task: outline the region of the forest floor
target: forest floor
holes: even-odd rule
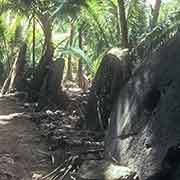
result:
[[[42,175],[47,174],[52,167],[51,162],[43,152],[46,152],[48,148],[46,141],[41,137],[37,128],[35,124],[29,118],[25,116],[20,116],[24,111],[23,104],[18,101],[17,99],[9,97],[1,97],[0,100],[0,180],[34,180],[39,179]]]
[[[4,96],[0,97],[0,180],[47,180],[51,179],[56,180],[60,178],[70,180],[72,176],[77,176],[80,165],[87,160],[104,159],[104,142],[103,140],[104,132],[95,132],[80,128],[78,125],[80,121],[80,114],[83,115],[83,108],[87,101],[87,95],[83,94],[82,91],[78,91],[75,89],[72,91],[68,90],[67,93],[69,100],[67,109],[63,110],[53,109],[55,110],[44,109],[40,112],[35,112],[35,103],[27,103],[25,98],[17,94]]]

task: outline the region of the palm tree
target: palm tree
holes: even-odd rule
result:
[[[151,25],[151,29],[152,29],[156,26],[158,19],[160,8],[161,4],[161,0],[156,0],[154,4],[155,5],[151,7],[152,9],[152,16]]]
[[[83,47],[83,38],[82,35],[83,37],[82,30],[82,26],[84,25],[81,25],[78,29],[78,39],[79,47],[82,51]],[[78,76],[79,85],[80,87],[80,83],[82,76],[82,58],[79,58],[78,69],[78,74],[77,72]]]
[[[125,7],[124,0],[118,0],[118,12],[119,26],[121,34],[121,39],[118,41],[121,41],[121,45],[123,48],[127,48],[129,47],[128,38],[128,32],[127,21],[125,11]]]
[[[71,65],[72,61],[71,63],[72,58],[70,54],[68,58],[68,62],[67,73],[66,80],[68,80],[72,81],[73,80],[72,73],[72,63]],[[73,31],[75,31],[73,22],[71,22],[70,26],[70,30],[69,45],[70,49],[71,48],[73,44],[74,36],[75,32]]]

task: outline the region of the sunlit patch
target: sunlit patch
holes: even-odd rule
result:
[[[38,173],[33,173],[32,180],[38,180],[42,179],[42,174]]]
[[[127,49],[116,48],[112,48],[109,52],[108,50],[108,54],[111,54],[116,56],[116,58],[117,56],[119,60],[120,60],[124,59],[122,58],[128,55],[128,49],[126,48]]]
[[[112,179],[133,179],[135,177],[136,173],[132,171],[132,170],[127,167],[115,165],[114,164],[110,164],[107,168],[105,172],[104,173],[104,174],[106,178],[104,178],[109,180]]]
[[[25,113],[12,113],[14,114],[4,115],[0,115],[0,125],[5,125],[9,123],[9,121],[20,116],[24,114]]]
[[[118,134],[119,136],[122,132],[124,128],[125,129],[129,123],[131,114],[129,101],[127,98],[124,103],[118,103],[118,107],[117,116],[118,120],[117,118],[117,123],[116,125],[118,130]],[[121,101],[120,99],[119,101]]]
[[[155,6],[156,0],[147,0],[147,4],[148,2],[153,8]],[[168,3],[172,0],[161,0],[162,3]]]
[[[5,125],[9,124],[9,121],[3,120],[2,121],[0,116],[0,125]]]

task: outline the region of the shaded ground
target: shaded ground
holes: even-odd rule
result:
[[[51,162],[47,155],[43,152],[47,151],[48,147],[45,141],[41,137],[35,125],[28,117],[18,116],[18,113],[24,112],[23,105],[17,99],[13,99],[8,97],[1,97],[0,100],[0,180],[32,180],[39,179],[38,177],[45,174],[49,171]]]
[[[95,132],[79,128],[78,126],[80,118],[80,114],[83,114],[83,106],[87,98],[85,94],[81,94],[81,91],[69,91],[68,92],[69,99],[68,108],[65,110],[53,110],[45,109],[40,112],[35,112],[35,106],[32,104],[26,103],[14,97],[26,98],[26,95],[17,93],[4,97],[0,97],[0,180],[52,180],[56,180],[60,178],[67,180],[74,179],[72,178],[78,176],[77,172],[83,161],[94,159],[92,160],[101,159],[100,160],[104,158],[104,140],[103,142],[104,132]]]

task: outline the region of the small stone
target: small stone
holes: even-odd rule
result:
[[[127,167],[114,164],[110,162],[103,160],[97,161],[99,160],[92,160],[88,161],[85,161],[80,168],[78,175],[81,179],[95,180],[134,180],[135,176],[136,178],[136,173]]]

